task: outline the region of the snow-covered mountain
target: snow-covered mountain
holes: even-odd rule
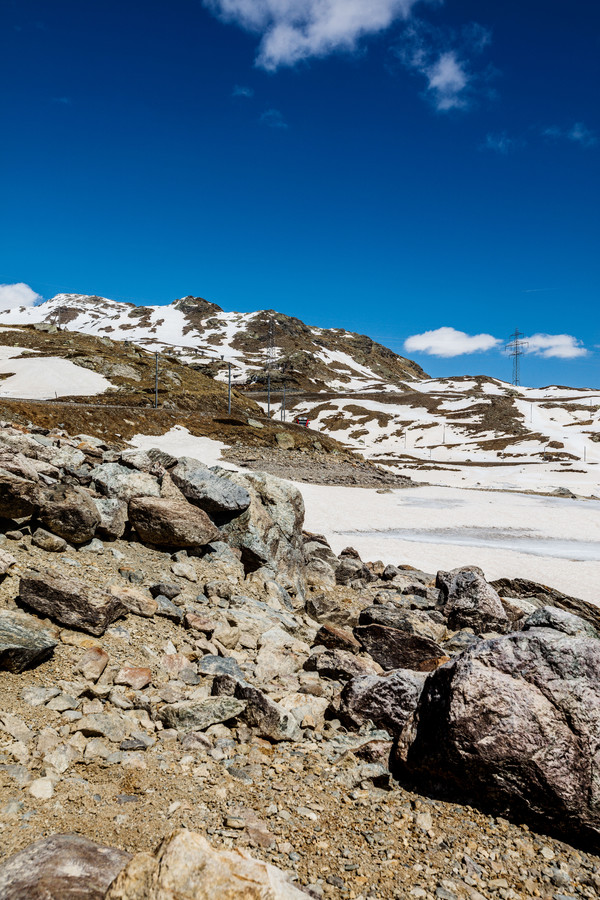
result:
[[[424,376],[423,370],[415,363],[398,355],[367,337],[340,329],[327,329],[308,326],[299,319],[269,310],[248,313],[226,312],[216,305],[201,298],[185,297],[165,306],[137,306],[100,297],[74,294],[60,294],[35,307],[17,308],[0,312],[0,324],[14,325],[44,323],[75,331],[129,341],[149,350],[169,351],[198,366],[208,366],[218,379],[225,380],[227,363],[231,363],[234,383],[265,382],[268,361],[273,383],[284,380],[293,387],[316,390],[387,389]]]

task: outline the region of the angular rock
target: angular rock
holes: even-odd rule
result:
[[[160,488],[156,479],[147,473],[131,469],[114,462],[102,464],[92,469],[91,476],[100,492],[111,498],[116,498],[128,502],[134,498],[143,497],[160,497]]]
[[[67,548],[67,544],[64,539],[41,528],[37,528],[32,536],[32,544],[48,552],[64,552]]]
[[[315,636],[314,643],[325,647],[329,649],[339,649],[356,652],[360,650],[360,645],[354,636],[351,631],[329,624],[323,624]]]
[[[116,540],[123,536],[126,528],[128,511],[126,501],[117,498],[105,497],[92,499],[100,516],[100,521],[97,527],[97,532],[103,537],[109,540]]]
[[[17,561],[15,557],[10,553],[4,550],[0,550],[0,576],[4,575],[10,571],[11,567],[15,565]]]
[[[76,544],[85,543],[93,538],[96,528],[100,522],[100,515],[90,495],[82,489],[68,484],[57,484],[45,488],[39,492],[39,508],[38,516],[43,525],[50,531],[66,540]]]
[[[581,634],[574,636],[544,626],[482,642],[428,676],[413,722],[401,736],[395,756],[396,773],[431,788],[442,783],[446,792],[465,801],[514,815],[536,828],[544,827],[562,833],[568,841],[581,840],[599,851],[600,840],[600,640]]]
[[[230,696],[214,696],[201,701],[183,701],[173,704],[163,706],[158,713],[158,717],[165,727],[172,728],[185,732],[196,731],[203,731],[212,725],[227,721],[236,717],[246,709],[246,703]]]
[[[382,677],[370,675],[352,679],[342,690],[337,715],[343,723],[353,728],[357,728],[370,721],[388,730],[393,734],[400,734],[414,712],[416,708],[426,680],[426,674],[400,669]]]
[[[79,579],[47,571],[39,572],[27,571],[20,580],[19,596],[22,602],[39,613],[57,621],[66,626],[82,630],[99,637],[112,622],[127,612],[125,605],[116,598],[105,592],[91,586]]]
[[[170,477],[178,488],[189,501],[209,513],[229,513],[238,514],[244,511],[249,507],[251,500],[249,492],[245,487],[219,475],[197,460],[187,457],[181,457],[175,467],[170,470]]]
[[[504,598],[517,599],[529,601],[537,607],[547,605],[559,608],[579,616],[590,623],[600,632],[600,607],[592,603],[565,594],[555,589],[542,584],[521,578],[509,579],[504,578],[491,582],[491,586]]]
[[[109,661],[109,655],[100,647],[92,647],[85,652],[73,670],[75,674],[82,674],[86,680],[97,681],[104,671]]]
[[[543,627],[550,628],[568,635],[575,636],[581,635],[595,638],[599,637],[598,632],[593,626],[580,617],[568,612],[550,606],[546,606],[537,610],[525,619],[522,628],[525,631],[535,628]]]
[[[106,737],[110,742],[119,743],[128,738],[135,725],[127,718],[116,712],[106,712],[86,715],[77,721],[76,728],[84,735],[90,737]]]
[[[186,502],[145,497],[132,500],[129,504],[129,517],[138,534],[142,540],[159,546],[165,546],[198,549],[219,538],[220,533],[204,511]]]
[[[294,887],[282,871],[266,863],[254,859],[244,850],[214,850],[203,836],[187,830],[179,830],[166,837],[154,853],[138,853],[118,876],[107,893],[105,900],[306,900],[306,894]]]
[[[158,602],[154,598],[147,595],[141,590],[131,587],[125,587],[117,584],[109,585],[109,593],[120,601],[127,609],[131,613],[143,617],[150,618],[156,614],[158,610]]]
[[[137,690],[141,690],[150,684],[152,680],[152,673],[150,669],[146,667],[139,667],[127,666],[120,669],[116,675],[114,681],[115,685],[125,685]]]
[[[37,510],[39,488],[35,482],[23,479],[4,470],[0,469],[0,517],[17,519],[30,516]]]
[[[216,655],[208,654],[198,661],[198,673],[212,675],[220,675],[222,674],[231,675],[243,681],[243,674],[237,662],[231,657],[221,657]]]
[[[0,610],[0,669],[16,673],[21,672],[32,665],[41,663],[51,655],[58,641],[47,628],[43,627],[39,621],[33,617],[20,612],[5,610]]]
[[[260,736],[276,741],[297,740],[301,738],[301,732],[293,715],[265,695],[262,691],[246,682],[227,675],[217,675],[213,681],[212,692],[214,696],[230,696],[244,702],[245,706],[242,717],[249,726],[255,728]]]
[[[173,583],[161,582],[150,586],[149,590],[152,596],[156,598],[158,595],[162,595],[169,600],[172,600],[181,594],[182,590],[180,586]]]
[[[472,568],[462,568],[446,572],[438,572],[436,585],[442,592],[442,596],[445,601],[444,613],[448,619],[449,627],[455,630],[470,627],[480,634],[492,631],[505,631],[510,623],[498,594],[485,580],[481,573]]]
[[[98,844],[80,835],[64,834],[41,839],[0,864],[0,897],[4,900],[103,900],[108,889],[118,874],[131,858],[130,853]]]
[[[417,610],[408,610],[389,604],[371,606],[361,611],[359,618],[359,625],[378,624],[388,626],[411,634],[415,634],[439,642],[446,636],[446,626],[435,621],[425,612]]]
[[[373,661],[359,657],[347,651],[338,649],[331,649],[311,656],[305,663],[305,670],[310,671],[316,671],[322,677],[343,681],[363,675],[373,675],[381,673],[381,667],[377,665]]]
[[[439,660],[446,657],[444,651],[440,645],[429,638],[409,633],[385,626],[376,624],[357,626],[354,633],[366,652],[387,671],[399,668],[411,669],[419,671],[427,671],[439,666]]]

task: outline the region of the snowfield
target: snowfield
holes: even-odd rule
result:
[[[41,400],[72,396],[89,396],[101,394],[113,387],[110,381],[103,376],[75,364],[71,361],[56,357],[44,357],[19,359],[20,353],[29,352],[26,348],[0,346],[0,375],[8,374],[9,377],[0,379],[0,397]]]

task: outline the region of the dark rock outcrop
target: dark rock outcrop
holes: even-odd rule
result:
[[[19,595],[21,602],[41,615],[46,616],[68,627],[79,629],[99,637],[112,622],[127,612],[125,605],[111,594],[93,587],[81,580],[47,571],[41,572],[27,571],[20,580]]]
[[[198,549],[220,537],[219,531],[205,512],[185,501],[150,497],[138,497],[129,502],[129,519],[142,540],[154,545]]]

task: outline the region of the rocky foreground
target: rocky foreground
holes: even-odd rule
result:
[[[5,426],[0,429],[0,832],[0,900],[26,898],[100,900],[333,897],[364,898],[541,898],[596,897],[600,891],[600,610],[530,582],[504,580],[491,586],[476,567],[434,574],[362,561],[350,547],[337,558],[323,537],[303,532],[303,498],[291,484],[264,473],[231,473],[156,451],[124,451],[87,436]]]

